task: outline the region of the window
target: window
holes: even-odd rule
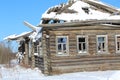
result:
[[[97,51],[98,53],[102,53],[107,52],[107,36],[105,35],[98,35],[97,38]]]
[[[42,45],[40,41],[38,46],[37,44],[37,52],[40,57],[42,57],[43,56],[42,51]]]
[[[120,35],[117,35],[116,38],[116,52],[120,52]]]
[[[56,38],[57,42],[57,54],[60,55],[67,55],[68,53],[68,37],[66,36],[57,36],[57,40]]]
[[[77,45],[78,53],[87,53],[87,45],[88,47],[87,41],[88,43],[87,38],[87,36],[77,36]]]

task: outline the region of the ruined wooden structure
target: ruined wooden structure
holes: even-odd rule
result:
[[[70,20],[68,21],[63,18],[47,17],[45,16],[50,16],[51,12],[57,14],[54,16],[65,14],[75,14],[75,15],[80,11],[78,11],[68,8],[75,4],[77,5],[77,1],[71,0],[69,0],[68,4],[62,4],[58,6],[53,7],[48,10],[42,18],[41,24],[36,27],[42,27],[41,31],[42,35],[40,42],[42,43],[36,46],[40,46],[35,51],[39,54],[33,56],[34,62],[32,62],[35,66],[36,67],[40,68],[43,73],[47,75],[51,75],[58,74],[73,72],[84,71],[89,71],[108,70],[115,70],[120,69],[120,23],[120,19],[96,19],[89,19],[83,20],[79,19]],[[120,15],[120,11],[117,9],[113,7],[106,5],[102,4],[99,2],[87,0],[78,0],[78,3],[83,4],[85,5],[80,7],[85,13],[86,14],[90,15],[95,14],[90,12],[91,9],[102,12],[104,16],[104,14],[110,14],[110,17],[115,15]],[[90,6],[87,5],[87,8],[85,3],[89,4]]]
[[[25,55],[24,59],[24,63],[28,65],[31,65],[32,68],[37,67],[45,74],[48,75],[60,74],[65,73],[83,71],[88,71],[109,70],[115,70],[120,69],[120,10],[119,10],[115,8],[104,4],[96,0],[68,0],[70,1],[66,4],[62,4],[51,8],[43,15],[41,19],[42,19],[41,23],[37,27],[41,27],[41,31],[37,32],[36,27],[28,23],[25,23],[25,25],[29,26],[33,31],[38,33],[42,33],[41,37],[35,41],[32,40],[34,39],[29,37],[31,34],[23,36],[24,40]],[[78,6],[79,3],[81,12],[79,13],[79,10],[73,8],[76,6]],[[83,18],[82,20],[81,17],[83,15],[85,17],[86,14],[89,17],[85,19]],[[72,16],[70,16],[69,15],[73,14],[73,18],[75,19],[69,18]],[[97,18],[99,13],[102,18]],[[67,16],[69,16],[70,17],[67,18],[63,18]],[[50,16],[52,15],[54,14],[54,17]],[[104,16],[108,18],[106,18],[102,17]],[[82,12],[81,16],[80,14]],[[63,16],[64,13],[65,16]],[[78,17],[81,19],[77,18]]]

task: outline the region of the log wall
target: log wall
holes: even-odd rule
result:
[[[100,55],[98,56],[78,56],[72,57],[74,56],[70,57],[59,57],[53,58],[51,64],[52,62],[52,72],[50,73],[54,74],[58,74],[72,72],[87,71],[91,71],[106,70],[115,70],[120,69],[120,62],[119,64],[120,60],[120,55],[104,55],[100,56]]]
[[[38,67],[42,72],[43,74],[44,72],[44,62],[43,57],[38,56],[34,56],[35,58],[35,67]]]
[[[115,70],[120,69],[120,54],[115,52],[117,51],[114,49],[116,48],[115,41],[115,35],[119,35],[120,34],[120,30],[118,29],[113,29],[113,30],[108,27],[108,28],[104,30],[104,28],[94,29],[75,29],[70,30],[64,29],[56,29],[49,31],[49,34],[47,35],[51,36],[49,38],[48,44],[49,42],[49,52],[46,53],[50,55],[46,55],[47,57],[47,62],[43,64],[46,65],[47,63],[47,68],[49,72],[50,75],[57,74],[72,72],[84,71],[88,71],[105,70]],[[69,55],[67,56],[61,56],[57,55],[56,46],[56,36],[68,36],[69,44]],[[78,54],[77,47],[77,35],[84,35],[88,36],[88,53],[84,55],[80,54]],[[108,53],[98,54],[97,51],[97,40],[96,36],[98,35],[107,35],[108,41]],[[45,69],[45,66],[44,67]]]

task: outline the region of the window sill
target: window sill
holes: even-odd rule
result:
[[[58,54],[55,56],[69,56],[69,54],[61,54],[63,55]]]
[[[69,54],[67,53],[57,53],[56,56],[69,56]]]
[[[79,53],[76,55],[89,55],[89,53]]]

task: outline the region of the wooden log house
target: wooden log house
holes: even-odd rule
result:
[[[42,27],[41,31],[42,35],[40,39],[35,42],[25,42],[28,43],[32,43],[32,46],[27,46],[26,53],[33,55],[29,57],[32,58],[30,62],[28,58],[24,57],[24,58],[28,59],[24,62],[30,63],[28,64],[33,66],[31,67],[38,67],[44,74],[49,75],[59,74],[66,73],[84,71],[88,71],[109,70],[116,70],[120,69],[120,10],[117,9],[108,5],[106,5],[96,0],[68,0],[70,1],[66,4],[62,4],[58,6],[53,7],[47,10],[45,14],[42,17],[42,23],[37,26],[38,27]],[[80,12],[76,9],[72,9],[73,7],[78,5],[79,3],[80,5]],[[87,17],[81,17],[83,14],[84,12],[87,16]],[[55,13],[55,17],[51,17],[51,13],[52,14]],[[110,18],[103,18],[104,16]],[[81,15],[77,17],[80,13]],[[29,24],[28,26],[33,26]],[[64,16],[60,16],[64,14]],[[31,52],[28,50],[32,50]],[[68,16],[68,18],[65,17]],[[96,16],[97,13],[97,18]],[[72,15],[71,17],[69,16]],[[77,18],[79,17],[80,19]],[[113,18],[116,17],[118,18]]]
[[[120,69],[120,19],[96,19],[76,20],[79,18],[74,19],[74,20],[69,17],[70,21],[65,20],[65,18],[59,18],[51,17],[47,18],[46,16],[50,16],[50,12],[51,13],[55,12],[57,17],[57,15],[62,15],[62,13],[65,13],[69,15],[74,14],[79,11],[72,10],[72,12],[69,7],[77,3],[77,1],[69,0],[69,3],[61,8],[62,7],[53,7],[49,9],[45,16],[42,17],[42,24],[38,25],[38,27],[42,27],[42,41],[41,39],[42,45],[42,57],[37,57],[37,59],[40,59],[38,63],[41,65],[39,65],[44,74],[50,75],[66,73],[72,72],[85,71],[89,71],[108,70],[115,70]],[[102,4],[96,1],[86,0],[78,0],[78,2],[81,1],[90,5],[92,5],[88,8],[85,6],[81,6],[82,10],[87,14],[89,14],[90,8],[100,11],[104,13],[109,13],[107,14],[114,15],[117,11],[117,15],[120,15],[120,11],[110,6]],[[68,16],[66,15],[67,16],[62,16],[64,17]]]
[[[43,58],[44,74],[48,74],[52,75],[55,74],[59,74],[68,72],[85,71],[107,70],[113,70],[120,69],[120,27],[120,23],[117,23],[119,24],[114,26],[112,25],[104,24],[104,25],[100,22],[102,21],[92,21],[97,23],[93,23],[81,25],[82,22],[68,23],[58,24],[40,25],[43,26],[42,33],[42,42]],[[114,24],[111,20],[109,23]],[[120,22],[120,20],[118,21],[115,22]]]

